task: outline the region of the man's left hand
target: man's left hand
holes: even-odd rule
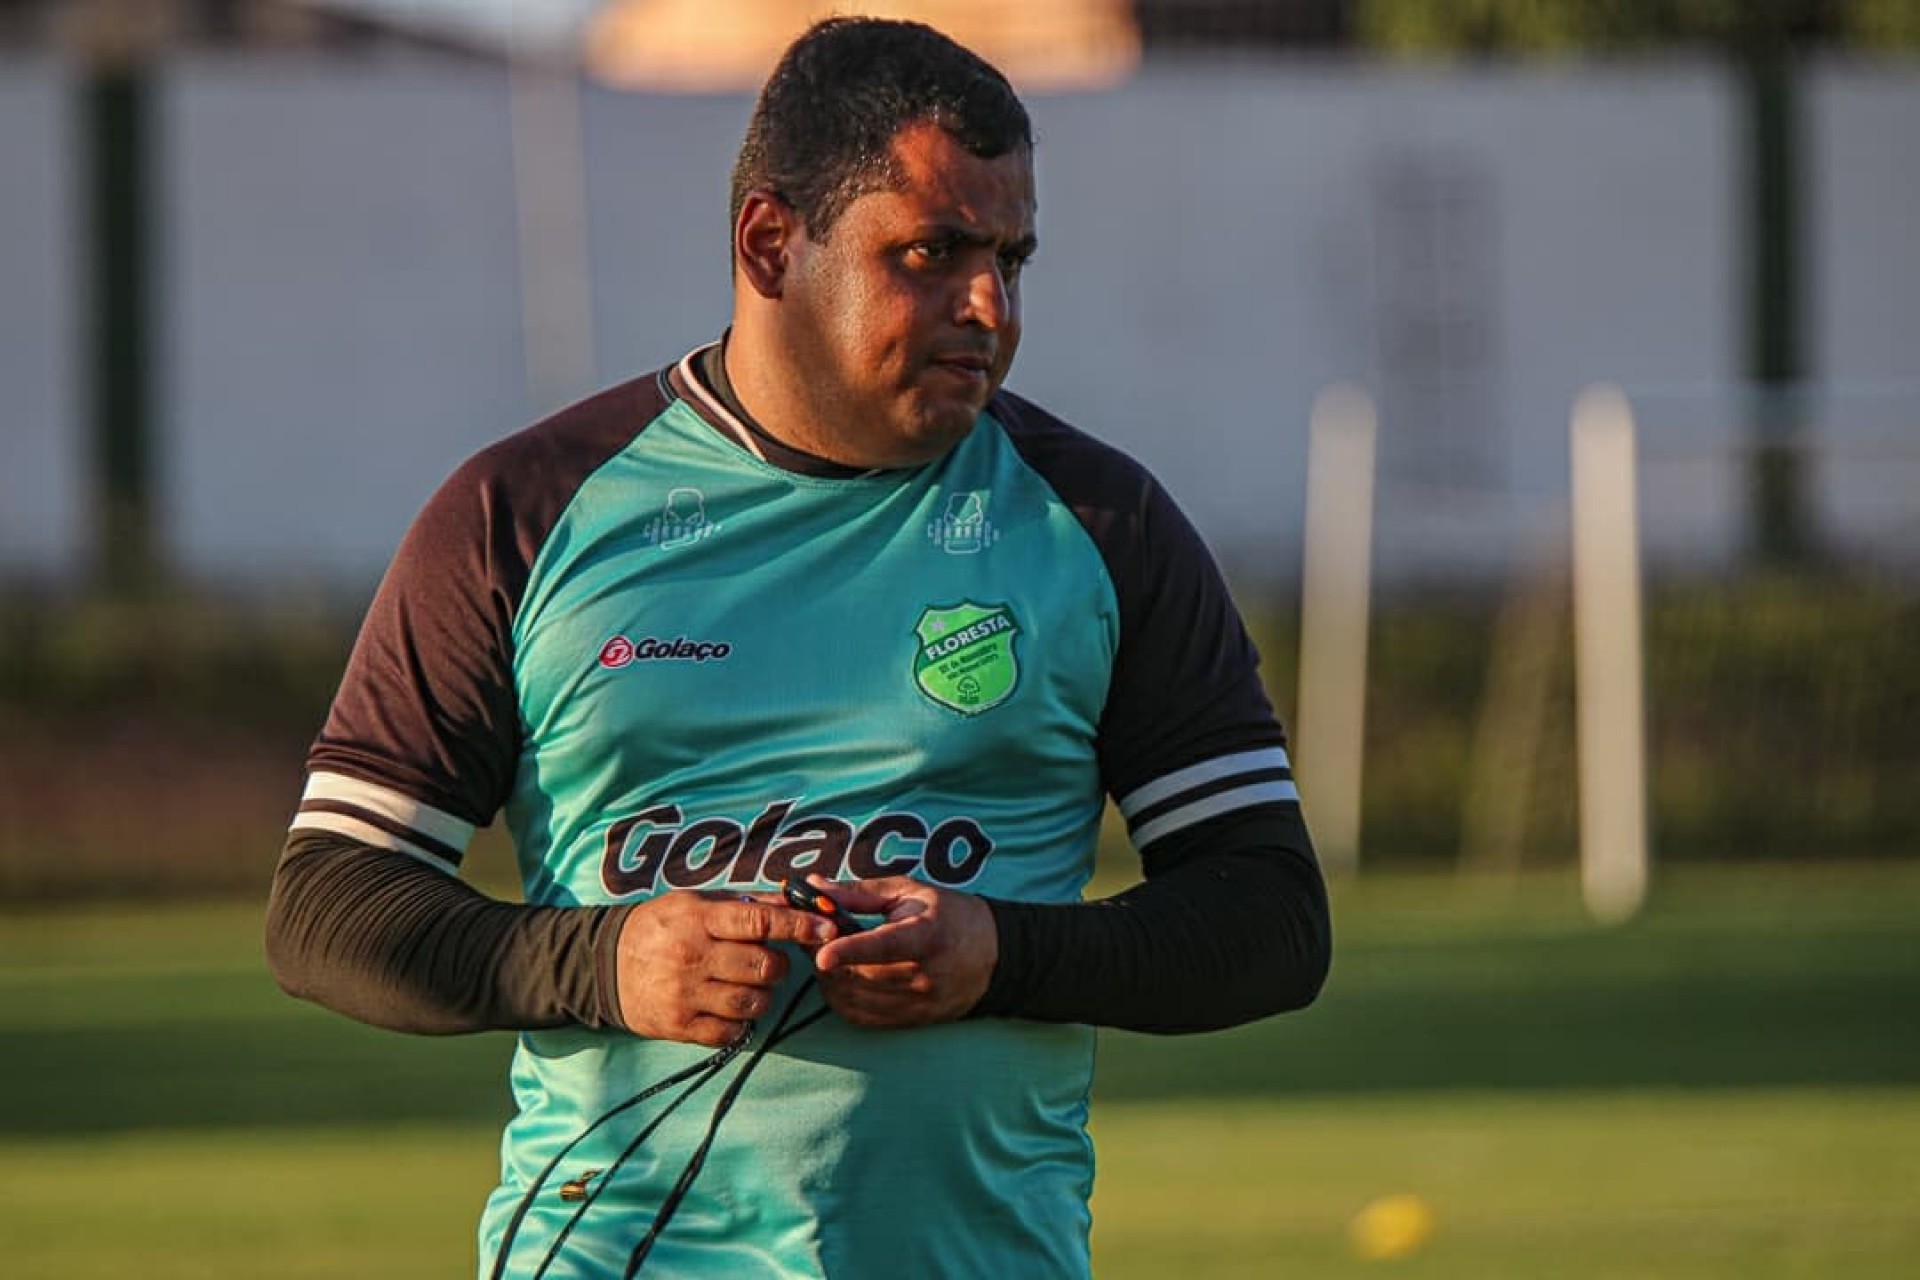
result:
[[[989,906],[978,897],[932,886],[904,876],[867,881],[814,881],[847,911],[860,915],[884,915],[885,921],[864,932],[840,937],[822,946],[814,956],[820,983],[829,1005],[853,1024],[877,1028],[913,1027],[956,1020],[968,1013],[986,992],[998,957],[997,929]]]

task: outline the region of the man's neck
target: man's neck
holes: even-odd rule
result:
[[[731,344],[730,330],[720,342],[699,352],[695,358],[693,371],[703,384],[754,438],[766,460],[785,469],[801,474],[832,478],[843,478],[864,474],[868,469],[843,464],[796,447],[774,435],[747,409],[737,392],[728,368],[726,354]]]

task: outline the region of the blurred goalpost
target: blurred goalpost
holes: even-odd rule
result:
[[[1636,914],[1646,895],[1648,868],[1641,585],[1634,420],[1627,399],[1616,387],[1598,386],[1584,391],[1575,404],[1571,424],[1572,530],[1579,834],[1583,894],[1590,913],[1604,921],[1619,921]]]
[[[1367,648],[1369,620],[1377,420],[1371,398],[1357,386],[1341,384],[1319,395],[1311,413],[1304,534],[1296,767],[1311,785],[1315,842],[1327,871],[1335,875],[1352,875],[1358,868],[1361,816]]]
[[[1649,878],[1641,583],[1634,418],[1619,389],[1597,385],[1580,394],[1570,419],[1576,744],[1581,882],[1586,908],[1603,923],[1630,919],[1644,902]],[[1377,422],[1373,401],[1358,387],[1339,385],[1321,393],[1311,413],[1303,558],[1296,764],[1310,796],[1316,841],[1329,874],[1350,877],[1359,866]]]

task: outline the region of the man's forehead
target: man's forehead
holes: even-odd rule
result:
[[[895,180],[871,195],[894,197],[890,203],[907,206],[925,215],[996,224],[1020,223],[1020,230],[1030,230],[1036,204],[1031,151],[1021,146],[995,157],[981,157],[968,150],[958,139],[936,124],[923,122],[906,126],[895,135],[891,150]]]
[[[1017,145],[997,155],[985,156],[972,151],[955,133],[932,121],[915,121],[902,126],[893,136],[889,149],[894,164],[910,175],[930,176],[987,169],[1007,175],[1019,175],[1031,182],[1032,153],[1025,145]]]

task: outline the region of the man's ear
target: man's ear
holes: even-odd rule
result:
[[[781,297],[794,241],[802,233],[798,212],[787,201],[766,189],[754,189],[746,195],[734,229],[734,255],[737,268],[755,292],[766,298]]]

